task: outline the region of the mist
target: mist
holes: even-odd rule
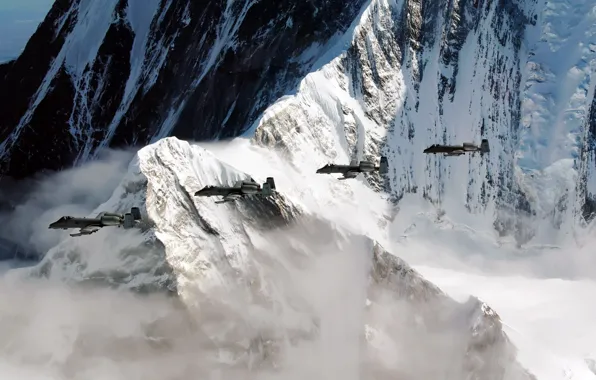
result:
[[[439,298],[431,304],[422,305],[370,281],[373,241],[363,237],[349,235],[322,221],[307,220],[291,227],[263,233],[262,240],[255,242],[253,271],[246,271],[243,281],[229,281],[226,286],[204,294],[191,292],[194,303],[157,293],[145,295],[88,284],[74,283],[69,286],[60,281],[21,278],[6,276],[0,279],[0,376],[50,380],[98,379],[232,379],[301,380],[305,378],[323,378],[331,380],[404,378],[420,380],[438,376],[444,379],[461,379],[464,373],[466,352],[470,340],[469,307]],[[444,317],[437,320],[437,310],[443,311]]]
[[[48,254],[37,270],[45,279],[7,275],[0,281],[0,308],[3,318],[0,335],[0,375],[19,375],[25,379],[247,379],[284,380],[322,378],[333,380],[401,378],[407,380],[435,378],[459,380],[479,371],[498,379],[504,368],[517,371],[510,360],[512,348],[499,340],[499,324],[488,326],[490,338],[473,338],[471,329],[482,320],[477,303],[460,304],[436,293],[432,286],[419,277],[410,282],[397,274],[389,284],[371,280],[374,241],[342,230],[327,220],[300,219],[290,228],[256,232],[246,224],[250,244],[247,264],[218,272],[214,276],[229,276],[215,281],[203,281],[199,268],[201,249],[180,253],[186,273],[168,273],[167,247],[147,246],[149,233],[106,228],[84,239],[63,239],[68,232],[48,230],[46,225],[63,215],[87,215],[111,197],[114,203],[127,208],[145,189],[131,176],[126,177],[137,191],[123,202],[115,190],[129,185],[123,182],[132,154],[112,151],[107,157],[82,167],[52,176],[36,185],[5,218],[12,223],[8,236]],[[404,257],[420,254],[406,245],[391,250]],[[176,298],[159,291],[178,279]],[[418,287],[414,295],[402,292],[409,286]],[[223,252],[221,261],[231,260],[232,252]],[[476,348],[474,339],[480,339],[479,345],[489,349]],[[216,216],[223,218],[232,216],[225,213]]]
[[[82,217],[88,216],[96,208],[109,198],[128,170],[128,166],[135,152],[131,150],[106,150],[98,159],[74,168],[55,173],[22,183],[15,183],[8,186],[3,182],[2,197],[5,203],[13,204],[12,209],[0,211],[0,237],[18,244],[22,247],[42,255],[58,243],[65,235],[65,231],[48,229],[48,225],[63,216],[68,215]]]
[[[533,278],[558,278],[570,280],[596,279],[596,257],[592,248],[596,242],[594,234],[596,226],[595,222],[584,228],[577,227],[571,232],[567,232],[563,227],[564,233],[557,231],[547,223],[517,215],[511,215],[512,219],[517,217],[522,228],[534,227],[539,229],[537,235],[553,237],[547,243],[538,237],[519,246],[513,236],[500,236],[491,224],[468,223],[473,216],[443,215],[427,202],[407,199],[400,202],[400,209],[392,223],[388,228],[392,251],[403,251],[403,258],[411,264],[451,269],[463,272],[482,274],[521,276]],[[463,219],[467,223],[462,223],[458,219]],[[480,214],[476,218],[485,216]]]
[[[19,374],[23,379],[189,379],[303,379],[308,375],[330,379],[359,379],[359,341],[362,331],[366,285],[365,240],[354,241],[354,249],[328,251],[331,241],[307,243],[300,251],[303,255],[319,253],[317,249],[325,248],[325,254],[302,261],[302,269],[288,264],[286,272],[273,263],[263,269],[265,286],[278,289],[284,293],[268,292],[266,302],[258,303],[243,285],[218,289],[198,300],[199,307],[185,307],[178,298],[154,294],[142,296],[133,293],[89,286],[67,286],[60,282],[44,280],[26,280],[4,277],[0,285],[0,315],[4,316],[0,329],[0,377]],[[298,252],[287,248],[290,240],[303,238],[301,231],[277,231],[266,237],[262,255],[281,255],[287,258]],[[305,315],[302,322],[291,321],[300,314]],[[316,326],[319,331],[313,335],[310,330]]]

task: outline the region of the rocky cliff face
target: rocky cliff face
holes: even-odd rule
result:
[[[567,51],[566,31],[551,28],[555,21],[572,17],[563,11],[564,5],[523,2],[440,2],[433,6],[421,6],[415,2],[392,3],[372,2],[349,37],[349,47],[318,72],[309,74],[300,85],[298,94],[282,99],[265,113],[256,131],[256,138],[266,145],[284,148],[297,164],[306,159],[293,140],[306,139],[309,144],[299,144],[312,153],[338,161],[360,158],[376,159],[381,153],[390,157],[389,183],[370,182],[389,191],[397,201],[407,193],[416,193],[438,205],[451,216],[461,215],[461,209],[480,217],[474,223],[490,220],[502,235],[513,234],[521,245],[536,236],[537,229],[550,231],[542,239],[555,240],[561,225],[568,229],[590,220],[589,212],[576,212],[591,205],[588,194],[593,193],[592,176],[589,105],[595,94],[590,68],[596,62],[581,28],[576,33],[582,40],[579,51],[562,65],[553,59],[558,51]],[[491,154],[454,158],[423,155],[422,150],[434,143],[478,142],[487,137],[491,147]],[[582,26],[591,25],[581,12],[590,8],[587,3],[572,12]],[[573,84],[554,78],[567,76]],[[310,125],[309,132],[300,126]],[[546,222],[532,223],[536,218]],[[557,9],[556,15],[547,10]]]
[[[98,147],[142,144],[172,134],[186,139],[205,140],[235,136],[243,132],[271,102],[291,90],[325,49],[321,49],[336,33],[342,33],[350,26],[365,1],[319,1],[294,4],[266,1],[210,1],[206,4],[189,1],[155,0],[113,0],[99,3],[87,0],[57,0],[17,61],[0,66],[0,140],[1,174],[16,177],[24,177],[43,169],[58,169],[89,158]]]
[[[469,0],[432,2],[404,1],[310,2],[294,6],[262,1],[235,2],[213,1],[202,7],[188,1],[112,0],[100,6],[88,0],[58,1],[19,59],[0,67],[0,138],[0,174],[21,178],[42,169],[57,169],[89,159],[103,146],[142,145],[168,135],[201,141],[257,133],[264,144],[278,148],[294,147],[288,154],[298,156],[312,147],[288,141],[301,134],[316,149],[319,159],[377,158],[381,152],[391,157],[391,175],[382,183],[371,177],[374,186],[390,191],[395,201],[412,192],[439,205],[450,215],[466,210],[489,221],[503,234],[514,233],[521,243],[535,236],[532,219],[549,220],[549,229],[585,222],[593,216],[593,142],[588,108],[593,99],[595,83],[590,74],[596,57],[588,36],[593,30],[590,1],[560,2]],[[490,155],[449,158],[422,155],[423,149],[433,143],[479,142],[482,137],[490,140]],[[571,34],[559,25],[579,25]],[[566,53],[564,62],[555,58]]]
[[[579,177],[577,193],[579,198],[575,200],[579,206],[579,210],[583,218],[587,221],[593,220],[596,215],[596,176],[594,172],[596,169],[596,95],[591,103],[589,115],[585,122],[585,130],[584,134],[585,140],[585,144],[578,159],[579,163]]]
[[[310,74],[300,85],[298,95],[282,99],[265,113],[256,131],[256,139],[266,145],[284,148],[297,164],[305,159],[301,149],[335,160],[366,158],[376,160],[381,153],[389,156],[391,172],[386,183],[373,182],[391,193],[396,201],[408,193],[416,193],[443,207],[451,214],[461,214],[461,210],[487,215],[501,233],[515,232],[522,241],[529,235],[519,224],[519,213],[525,218],[536,213],[520,186],[515,170],[521,110],[521,40],[526,27],[535,24],[533,13],[517,6],[483,2],[476,7],[473,2],[447,2],[427,7],[414,2],[394,3],[374,2],[366,9],[353,33],[346,37],[350,47],[318,72]],[[490,139],[491,151],[489,155],[455,158],[427,156],[422,153],[425,147],[438,142],[449,143],[478,142],[483,138]],[[304,139],[309,142],[297,143],[295,139]]]
[[[419,379],[437,376],[450,379],[463,378],[488,379],[534,379],[516,361],[516,351],[503,331],[501,322],[497,313],[484,303],[473,297],[463,304],[456,303],[435,286],[422,277],[402,260],[386,251],[376,243],[373,249],[373,257],[368,302],[369,322],[366,326],[366,338],[370,345],[369,356],[377,360],[368,363],[370,370],[377,375],[377,379],[391,378],[389,369],[393,365],[378,359],[383,356],[378,350],[401,353],[392,358],[399,363],[417,363],[396,371],[405,379]],[[434,352],[427,351],[418,343],[432,341]],[[375,325],[382,321],[386,323],[391,317],[393,322],[379,328]],[[386,319],[379,319],[378,315],[384,315]],[[455,352],[465,352],[464,357]],[[389,303],[387,297],[395,301]]]

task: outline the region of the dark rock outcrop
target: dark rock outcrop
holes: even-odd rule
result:
[[[581,207],[580,211],[582,219],[588,222],[592,221],[596,216],[596,196],[595,189],[590,189],[588,186],[589,179],[593,176],[596,169],[596,98],[595,96],[591,104],[586,124],[586,135],[585,144],[579,156],[579,172],[578,189],[579,199],[576,200]]]
[[[347,30],[366,1],[316,1],[289,3],[265,0],[238,2],[215,0],[206,2],[164,0],[143,4],[147,12],[157,3],[153,19],[145,20],[148,33],[127,15],[132,0],[107,1],[101,9],[78,0],[57,0],[17,60],[0,66],[0,167],[0,174],[21,178],[45,169],[57,170],[90,158],[99,147],[143,145],[157,138],[173,135],[184,139],[203,140],[238,136],[250,127],[268,105],[292,89],[325,49],[320,49],[332,36]],[[101,33],[102,23],[90,17],[89,12],[110,12],[104,36],[96,53],[89,47],[94,41],[74,41],[91,28],[95,34]]]

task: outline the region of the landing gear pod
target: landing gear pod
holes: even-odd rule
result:
[[[124,219],[123,226],[125,229],[129,229],[134,227],[134,220],[135,220],[132,213],[128,213],[124,214]]]

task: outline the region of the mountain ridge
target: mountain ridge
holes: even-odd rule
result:
[[[338,2],[307,3],[285,9],[283,4],[251,1],[238,8],[237,3],[220,0],[210,2],[206,8],[189,2],[152,1],[153,8],[143,9],[137,6],[138,1],[114,0],[100,7],[87,0],[59,0],[54,5],[18,59],[3,67],[1,101],[7,105],[0,113],[0,156],[4,158],[1,173],[15,177],[30,175],[41,169],[58,169],[92,157],[95,150],[104,146],[142,145],[171,133],[183,138],[210,139],[235,135],[249,124],[266,105],[284,93],[309,67],[309,62],[293,62],[287,58],[298,57],[313,43],[323,42],[351,24],[363,0],[345,7]],[[290,29],[291,19],[310,12],[313,23]],[[39,164],[12,147],[27,143],[30,154],[44,157]],[[259,80],[260,76],[266,80],[262,85],[245,85]],[[22,76],[29,78],[27,87],[20,83]],[[277,24],[267,26],[268,14]],[[268,44],[260,44],[265,36],[270,36]],[[53,141],[53,148],[48,150],[47,141]],[[225,92],[220,90],[222,83],[227,83]],[[42,128],[45,135],[36,140]],[[141,14],[140,21],[130,14]],[[287,84],[276,79],[287,77]],[[275,63],[279,55],[285,62]]]
[[[414,380],[438,372],[455,379],[469,373],[489,379],[532,379],[516,361],[514,348],[503,331],[497,314],[479,300],[471,298],[464,304],[456,302],[377,242],[347,225],[328,220],[326,215],[301,208],[296,192],[285,196],[281,192],[268,200],[255,196],[229,204],[215,204],[212,199],[191,196],[195,190],[214,181],[230,184],[248,174],[218,159],[219,153],[173,138],[166,138],[144,148],[133,159],[126,174],[108,200],[91,212],[108,209],[119,211],[138,205],[151,223],[139,230],[103,230],[84,239],[72,239],[64,232],[59,244],[52,248],[37,267],[13,270],[9,277],[40,277],[90,288],[107,286],[144,293],[166,292],[177,296],[193,321],[201,324],[215,346],[208,349],[209,355],[232,355],[232,363],[219,362],[218,368],[223,371],[251,368],[257,376],[266,374],[269,368],[283,366],[284,354],[327,337],[336,330],[361,339],[344,343],[353,346],[355,359],[364,361],[361,370],[379,379],[398,374]],[[430,365],[407,365],[407,359],[400,368],[384,363],[375,353],[380,339],[387,339],[400,348],[409,345],[411,359],[415,363],[432,352],[449,358]],[[348,325],[338,324],[326,303],[338,301],[338,310],[355,314]],[[345,286],[354,294],[345,300],[334,294]],[[402,315],[388,325],[387,313]],[[329,292],[318,288],[320,280],[328,284]],[[335,179],[325,178],[321,182],[333,187]],[[235,320],[238,327],[230,330],[227,326]],[[221,329],[228,331],[222,335],[214,334]],[[337,191],[349,192],[350,185]],[[334,371],[350,371],[351,366]],[[370,196],[379,196],[369,189]],[[156,336],[160,341],[169,338]]]
[[[580,228],[592,219],[594,187],[591,160],[594,144],[590,101],[596,81],[591,81],[585,61],[595,62],[588,48],[555,69],[563,72],[567,67],[585,79],[576,93],[585,92],[584,100],[567,91],[554,100],[562,105],[556,110],[540,110],[554,120],[561,120],[554,112],[574,112],[575,119],[552,124],[551,155],[544,155],[537,141],[548,131],[541,124],[529,125],[527,120],[549,95],[535,79],[545,75],[549,57],[540,41],[547,41],[551,49],[567,49],[565,30],[547,36],[547,29],[557,17],[578,19],[583,28],[572,36],[583,43],[590,30],[586,1],[573,13],[556,4],[539,4],[535,1],[504,2],[445,1],[429,5],[414,1],[401,2],[361,1],[345,9],[337,1],[280,10],[263,1],[239,4],[216,1],[200,11],[186,2],[156,1],[141,10],[136,1],[115,1],[98,11],[87,0],[58,0],[20,58],[3,67],[1,98],[9,105],[0,110],[1,175],[23,177],[42,169],[59,169],[91,159],[106,146],[146,145],[168,135],[207,141],[244,135],[250,138],[271,112],[303,89],[308,77],[325,71],[327,86],[343,86],[342,100],[323,105],[315,120],[331,117],[329,106],[341,108],[344,115],[328,121],[347,128],[348,144],[341,143],[351,157],[382,153],[395,159],[388,181],[381,185],[398,202],[406,193],[416,193],[454,214],[463,207],[473,214],[488,214],[502,235],[514,234],[522,245],[537,235],[530,219],[553,220],[544,227],[563,237],[559,214],[570,225]],[[488,137],[492,152],[483,159],[424,157],[420,151],[431,143],[473,141]],[[536,194],[554,178],[533,174],[549,171],[566,188],[546,198]],[[44,74],[47,80],[38,89],[39,108],[21,111]],[[36,71],[26,88],[14,84],[29,65]],[[35,52],[43,36],[51,36],[53,28],[60,31],[44,51]],[[562,137],[570,127],[578,135],[570,145]],[[53,107],[46,98],[55,97],[63,106]],[[270,25],[265,23],[270,12],[277,12]],[[555,169],[566,160],[574,160],[564,169]],[[339,16],[331,16],[326,7],[340,11]],[[559,13],[551,16],[546,8],[554,6]],[[89,38],[85,48],[77,38]],[[47,73],[50,58],[58,56]],[[313,102],[319,102],[318,94],[311,94]],[[99,33],[85,29],[86,22]]]

